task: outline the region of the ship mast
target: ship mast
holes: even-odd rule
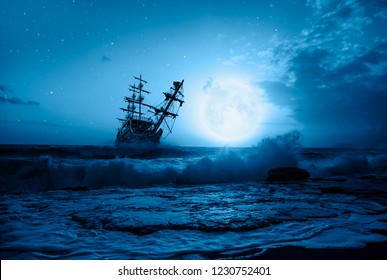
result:
[[[155,130],[156,130],[160,127],[166,116],[172,116],[174,119],[177,115],[178,114],[174,114],[168,111],[168,110],[173,103],[175,101],[179,101],[181,106],[183,101],[178,99],[176,96],[180,92],[180,88],[181,88],[184,82],[184,78],[181,82],[176,81],[173,83],[174,87],[175,88],[172,88],[174,91],[172,95],[165,93],[164,93],[168,102],[165,108],[163,108],[157,109],[155,114],[157,114],[160,112],[162,113],[160,117],[155,125]]]
[[[144,92],[148,94],[150,93],[150,92],[143,89],[144,83],[146,83],[148,82],[142,79],[142,75],[139,76],[141,77],[138,77],[134,76],[135,79],[139,80],[139,82],[138,86],[134,85],[131,85],[129,89],[129,91],[132,91],[133,93],[132,99],[128,98],[125,99],[128,101],[129,101],[140,104],[139,105],[139,109],[138,112],[132,111],[134,113],[138,113],[139,117],[140,120],[143,113],[141,112],[142,106],[142,101],[144,100],[144,96],[143,98],[142,94]],[[138,98],[138,102],[135,101],[136,94],[139,94]]]

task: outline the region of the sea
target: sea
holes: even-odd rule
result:
[[[277,137],[266,139],[254,146],[244,148],[222,147],[188,147],[161,145],[157,146],[138,145],[134,146],[64,146],[42,145],[0,145],[0,259],[66,259],[85,260],[108,259],[156,260],[163,259],[255,259],[275,248],[335,249],[358,248],[387,241],[387,149],[303,148],[292,140]],[[299,167],[311,173],[308,179],[273,181],[267,179],[268,170],[279,167]]]

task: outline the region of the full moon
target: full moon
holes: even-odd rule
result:
[[[222,79],[216,82],[210,79],[205,88],[206,95],[203,114],[207,128],[212,133],[214,138],[231,143],[243,140],[251,136],[257,131],[262,114],[260,103],[261,96],[259,91],[251,86],[248,82],[241,79],[232,78],[230,79]]]

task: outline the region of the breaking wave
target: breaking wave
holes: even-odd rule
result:
[[[249,148],[193,148],[171,147],[143,147],[139,149],[120,147],[119,148],[82,146],[68,147],[42,147],[14,149],[13,154],[8,148],[8,156],[0,158],[0,173],[1,193],[30,192],[58,189],[68,189],[85,190],[95,188],[118,186],[131,187],[140,187],[164,184],[187,185],[233,183],[265,180],[268,170],[279,167],[302,167],[309,171],[313,177],[340,176],[387,170],[387,154],[379,151],[373,153],[369,151],[359,150],[348,150],[344,152],[336,149],[326,150],[303,150],[300,143],[301,134],[297,131],[293,131],[286,134],[262,139],[257,145]]]
[[[113,158],[105,158],[113,155],[112,149],[103,153],[99,150],[93,150],[90,146],[84,149],[71,147],[72,151],[56,147],[53,151],[46,147],[46,154],[30,158],[6,158],[0,159],[0,167],[2,192],[44,191],[52,189],[75,188],[82,189],[112,186],[142,187],[157,184],[199,184],[239,182],[264,179],[269,169],[281,166],[297,166],[300,148],[300,132],[293,131],[287,134],[275,137],[262,139],[256,146],[249,148],[224,148],[220,149],[198,148],[194,149],[172,148],[149,149],[138,151],[129,150],[128,157],[122,157],[123,149],[119,150],[120,155]],[[96,153],[94,158],[92,152]]]

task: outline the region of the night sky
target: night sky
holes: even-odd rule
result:
[[[296,129],[302,132],[304,145],[318,147],[348,146],[369,147],[387,147],[387,4],[385,0],[357,1],[353,0],[267,1],[133,1],[73,0],[64,1],[42,0],[15,0],[2,3],[0,10],[0,144],[81,144],[104,145],[113,143],[119,122],[116,118],[125,116],[119,108],[125,106],[123,96],[128,94],[128,86],[133,83],[133,76],[142,74],[148,82],[146,89],[153,93],[147,100],[151,103],[158,100],[162,91],[168,90],[174,80],[185,79],[184,90],[186,102],[181,109],[172,134],[165,141],[170,144],[198,146],[229,145],[250,146],[257,143],[262,137],[280,134]]]

